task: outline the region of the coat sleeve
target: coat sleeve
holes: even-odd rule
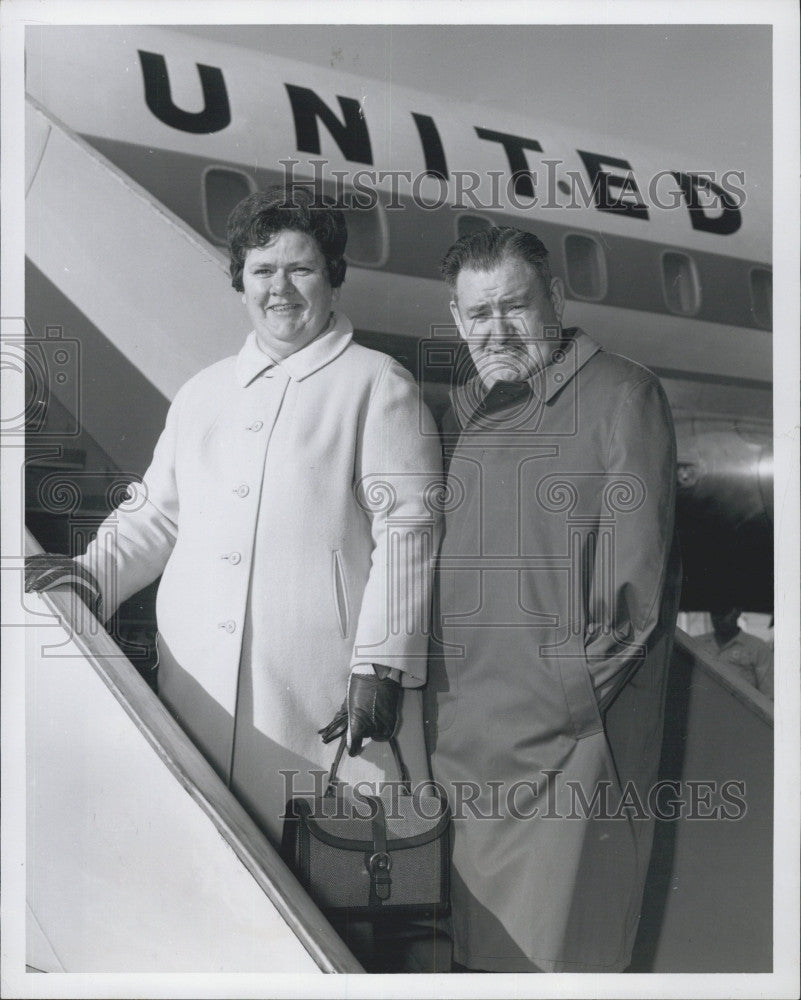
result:
[[[651,376],[633,386],[621,402],[611,430],[602,503],[606,524],[601,522],[589,589],[586,632],[584,638],[587,663],[601,710],[605,709],[645,659],[652,641],[662,632],[661,614],[668,589],[676,587],[677,564],[674,531],[676,476],[676,445],[671,413],[661,385]]]
[[[773,651],[765,642],[757,649],[755,669],[758,690],[772,700],[774,697],[774,674]]]
[[[403,686],[418,687],[425,682],[431,610],[431,589],[434,564],[441,536],[442,472],[439,435],[412,377],[397,363],[388,358],[367,405],[356,461],[355,489],[358,501],[369,520],[373,544],[370,569],[359,612],[351,665],[370,662],[401,670]]]
[[[109,618],[122,603],[161,575],[177,539],[179,507],[176,474],[176,458],[179,418],[184,392],[180,390],[170,407],[164,429],[156,445],[151,463],[141,483],[130,486],[127,499],[106,518],[84,554],[76,560],[88,569],[98,581],[103,599],[102,612],[105,619]]]

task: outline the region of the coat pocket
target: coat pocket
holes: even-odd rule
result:
[[[566,703],[574,729],[574,736],[577,740],[603,731],[604,727],[590,673],[584,658],[568,648],[562,653],[556,656]]]
[[[349,618],[347,588],[342,559],[341,550],[333,550],[332,555],[332,584],[335,610],[343,638],[347,638],[349,629]]]
[[[162,642],[159,631],[157,630],[154,637],[153,656],[153,663],[150,669],[150,676],[152,679],[151,686],[158,695],[159,670],[158,670],[161,659],[161,650],[160,643]]]

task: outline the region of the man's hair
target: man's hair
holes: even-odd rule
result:
[[[441,273],[453,293],[456,286],[458,276],[462,269],[487,271],[498,266],[503,260],[516,257],[532,266],[540,276],[546,290],[550,288],[552,278],[547,249],[536,235],[513,227],[503,226],[482,229],[462,237],[451,246],[441,262]]]
[[[229,215],[227,226],[227,237],[230,260],[229,269],[233,287],[238,291],[243,291],[243,270],[248,250],[266,246],[281,232],[289,230],[306,234],[314,240],[324,257],[329,281],[332,288],[339,288],[344,281],[347,265],[344,256],[348,235],[344,211],[317,189],[308,185],[278,186],[255,192],[240,202]]]

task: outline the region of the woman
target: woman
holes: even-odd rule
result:
[[[400,715],[398,738],[413,780],[427,778],[420,694],[426,675],[429,582],[440,531],[435,507],[426,502],[439,483],[440,463],[437,433],[411,376],[391,358],[353,343],[351,322],[333,309],[345,276],[346,225],[341,211],[328,207],[307,188],[254,193],[237,206],[229,220],[230,274],[254,326],[240,352],[200,372],[177,392],[144,480],[146,499],[137,509],[115,511],[110,521],[116,537],[109,553],[93,542],[74,571],[99,587],[106,618],[120,603],[163,573],[157,599],[160,696],[276,846],[280,841],[283,809],[290,795],[315,790],[313,771],[327,770],[334,755],[317,733],[330,720],[328,736],[348,727],[351,755],[361,755],[342,769],[346,781],[396,778],[387,742],[361,742],[370,736],[386,740]],[[54,562],[47,556],[37,572],[33,566],[27,583],[35,590],[52,581]],[[336,713],[348,690],[347,711]]]

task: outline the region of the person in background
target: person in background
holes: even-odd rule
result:
[[[733,668],[741,678],[745,680],[768,698],[773,700],[773,652],[768,644],[761,639],[740,629],[738,623],[742,611],[739,607],[729,606],[711,610],[710,614],[714,631],[698,636],[696,640],[715,663],[721,663]]]

